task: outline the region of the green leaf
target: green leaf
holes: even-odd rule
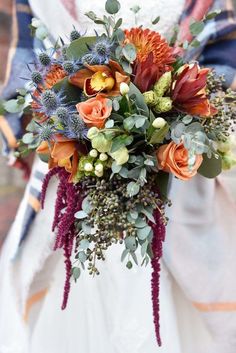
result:
[[[213,12],[208,13],[205,18],[206,20],[210,20],[213,19],[217,16],[222,12],[219,8],[218,10],[216,10]]]
[[[135,123],[134,118],[131,116],[127,118],[123,121],[123,123],[125,130],[129,131],[134,127]]]
[[[83,200],[82,205],[82,210],[87,214],[89,214],[91,212],[92,208],[91,203],[90,205],[89,197],[87,197]]]
[[[136,119],[135,120],[135,127],[138,129],[142,127],[145,123],[147,119],[145,116],[141,116]]]
[[[82,239],[79,244],[79,249],[86,250],[89,248],[90,244],[88,240],[86,239]]]
[[[129,97],[135,95],[135,103],[136,105],[139,109],[142,114],[148,117],[149,117],[149,109],[146,103],[145,102],[143,95],[133,83],[130,83],[129,88],[130,86]]]
[[[147,209],[143,209],[142,212],[148,219],[149,220],[153,223],[155,224],[156,223],[154,217],[153,216],[153,212],[149,212],[149,210]]]
[[[138,262],[137,257],[135,253],[136,252],[132,252],[132,250],[130,253],[136,265],[138,265]]]
[[[107,121],[105,125],[105,128],[109,128],[108,129],[113,127],[114,125],[114,120],[111,119]]]
[[[67,49],[67,55],[68,59],[78,59],[80,58],[87,53],[88,53],[88,46],[91,46],[97,41],[97,37],[93,36],[95,37],[81,37],[78,39],[70,43],[70,44]]]
[[[119,173],[119,175],[123,177],[124,178],[128,178],[128,172],[129,172],[127,168],[123,167],[122,167]]]
[[[190,47],[196,48],[200,46],[201,42],[196,39],[192,41],[190,45],[192,46]]]
[[[137,14],[141,9],[141,7],[137,5],[135,5],[129,9],[135,14]]]
[[[148,244],[148,240],[147,240],[142,244],[141,249],[141,256],[144,257],[145,256],[147,252],[147,248],[149,243]]]
[[[190,26],[190,31],[193,36],[197,36],[199,34],[203,31],[205,24],[204,26],[204,22],[200,21],[199,21],[192,23]]]
[[[23,136],[22,141],[24,144],[29,144],[33,142],[34,138],[34,137],[33,133],[29,132],[30,133],[27,133]]]
[[[155,18],[152,22],[153,25],[157,24],[160,20],[160,16],[159,16]]]
[[[138,215],[139,215],[137,211],[135,210],[131,210],[129,213],[132,219],[136,220],[137,218],[138,220]]]
[[[107,0],[105,6],[106,11],[110,14],[116,14],[120,9],[120,5],[119,1],[115,0]]]
[[[134,196],[138,194],[140,190],[140,186],[139,184],[134,182],[130,182],[127,186],[127,190],[129,197],[130,197]]]
[[[137,248],[137,244],[136,240],[134,236],[129,236],[127,237],[126,237],[124,241],[125,243],[126,248],[132,251],[135,251]]]
[[[23,108],[23,107],[24,106],[19,104],[17,99],[11,99],[11,100],[4,102],[3,105],[4,109],[8,112],[13,114],[16,113],[21,112]]]
[[[133,138],[132,136],[122,135],[113,139],[112,144],[112,146],[110,152],[113,153],[117,151],[121,148],[125,146],[127,146],[131,144],[133,140]]]
[[[157,185],[162,197],[165,198],[167,198],[168,191],[169,177],[170,177],[169,173],[167,173],[162,171],[158,171],[156,181]]]
[[[72,275],[76,283],[77,280],[80,276],[81,272],[80,268],[76,267],[73,267],[72,270]]]
[[[203,154],[203,161],[199,169],[198,168],[198,173],[203,176],[207,178],[214,178],[220,174],[222,170],[222,159],[218,154],[218,158],[216,158],[215,153],[214,155],[213,153],[211,158],[208,158],[206,154]]]
[[[146,226],[147,224],[145,220],[143,218],[139,217],[138,218],[135,222],[135,226],[138,228],[142,228]]]
[[[56,92],[62,92],[64,99],[62,100],[66,103],[67,102],[71,104],[73,101],[75,104],[77,103],[81,100],[82,90],[68,82],[68,78],[65,78],[53,86],[53,90]]]
[[[83,263],[87,260],[87,256],[84,251],[82,251],[77,254],[78,255],[77,258]]]
[[[152,135],[149,141],[150,144],[158,144],[163,143],[164,140],[169,130],[169,126],[167,123],[163,128],[159,129],[156,129]]]
[[[76,212],[74,216],[75,216],[75,218],[79,219],[83,219],[89,216],[87,215],[89,214],[85,213],[82,209],[81,211]]]
[[[137,235],[140,240],[145,240],[148,236],[150,233],[152,229],[150,226],[147,225],[143,228],[139,228],[137,231]]]
[[[128,61],[132,63],[133,62],[135,61],[137,55],[135,46],[132,44],[128,44],[123,47],[122,52],[124,56]]]
[[[115,31],[121,26],[123,21],[122,18],[119,18],[114,27],[114,31]]]
[[[4,105],[5,101],[4,100],[0,100],[0,115],[4,115],[6,112],[5,107],[4,109]]]
[[[115,160],[112,164],[111,168],[113,173],[115,173],[113,174],[119,173],[122,168],[122,165],[118,165]]]

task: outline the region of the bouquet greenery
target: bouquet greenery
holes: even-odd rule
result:
[[[70,43],[65,43],[60,39],[52,50],[40,51],[34,66],[30,65],[31,81],[28,92],[21,90],[17,100],[5,102],[5,109],[10,110],[16,106],[20,109],[30,109],[34,117],[27,128],[27,132],[19,143],[17,154],[25,155],[35,149],[40,158],[49,165],[49,171],[44,181],[42,193],[42,207],[44,203],[46,190],[51,177],[57,175],[59,180],[53,228],[56,232],[55,249],[64,248],[66,271],[65,291],[62,308],[66,307],[70,286],[70,278],[78,279],[85,267],[91,275],[99,274],[98,260],[104,260],[107,249],[115,243],[122,243],[121,259],[130,270],[134,264],[147,265],[150,261],[153,269],[152,280],[152,291],[154,318],[158,344],[160,344],[159,325],[159,261],[162,254],[162,243],[165,237],[165,205],[170,203],[167,197],[168,175],[187,181],[197,173],[210,178],[216,177],[224,167],[229,168],[236,162],[230,150],[232,144],[230,134],[235,121],[234,96],[230,91],[224,92],[222,86],[223,79],[218,77],[209,68],[200,68],[198,62],[185,62],[182,55],[187,46],[195,46],[199,44],[195,38],[191,43],[174,45],[173,37],[169,42],[157,32],[140,27],[122,30],[122,18],[116,18],[120,5],[117,0],[106,0],[106,15],[99,19],[93,11],[86,14],[92,21],[103,28],[102,34],[91,37],[80,34],[75,28],[70,35]],[[204,28],[204,22],[192,23],[190,29],[195,36]],[[32,31],[37,35],[45,33],[35,19],[32,23]]]

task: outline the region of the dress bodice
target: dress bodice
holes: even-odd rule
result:
[[[105,5],[105,0],[35,0],[30,0],[30,4],[32,8],[34,15],[42,20],[56,40],[60,36],[67,36],[72,29],[73,25],[83,33],[85,32],[89,35],[94,34],[94,30],[99,30],[101,26],[97,27],[85,14],[86,12],[93,11],[99,16],[103,16],[105,13],[104,9]],[[154,29],[162,34],[169,34],[177,22],[183,10],[185,0],[119,0],[121,8],[116,18],[122,17],[123,21],[122,28],[130,28],[136,25],[143,25],[144,27]],[[140,9],[136,16],[130,9],[134,7],[139,5]],[[152,21],[160,15],[160,21],[156,24],[152,26]]]

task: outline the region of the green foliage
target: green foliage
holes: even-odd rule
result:
[[[97,37],[93,36],[95,37],[81,37],[78,39],[72,42],[71,42],[66,51],[68,59],[72,59],[71,60],[80,58],[88,52],[88,46],[92,46],[97,41]]]
[[[219,155],[213,154],[212,154],[211,158],[208,158],[206,154],[203,154],[203,161],[199,169],[198,168],[198,173],[203,176],[207,178],[214,178],[218,176],[222,171],[222,159]]]
[[[120,9],[120,5],[119,1],[115,0],[107,0],[105,6],[106,11],[110,14],[113,14],[111,15],[118,13]]]

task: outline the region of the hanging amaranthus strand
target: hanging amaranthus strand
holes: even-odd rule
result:
[[[64,288],[64,293],[62,307],[63,311],[66,307],[67,303],[70,289],[70,285],[71,269],[72,267],[70,258],[72,253],[73,246],[76,235],[75,220],[74,214],[81,209],[82,202],[81,193],[80,195],[81,188],[80,184],[74,184],[68,182],[69,175],[64,168],[54,168],[47,174],[44,180],[42,190],[42,197],[41,201],[43,207],[45,199],[47,189],[50,180],[53,176],[57,176],[59,179],[59,183],[57,191],[57,196],[55,206],[55,213],[53,225],[53,230],[57,228],[57,234],[54,249],[63,248],[64,252],[65,259],[66,273],[66,278]]]
[[[154,320],[155,330],[157,342],[159,346],[161,346],[160,327],[160,307],[159,303],[160,285],[160,259],[162,255],[162,243],[165,238],[165,227],[161,213],[159,209],[156,209],[153,214],[156,224],[152,223],[152,227],[154,235],[153,236],[152,247],[153,257],[151,261],[152,269],[151,289],[152,293],[153,316]]]

